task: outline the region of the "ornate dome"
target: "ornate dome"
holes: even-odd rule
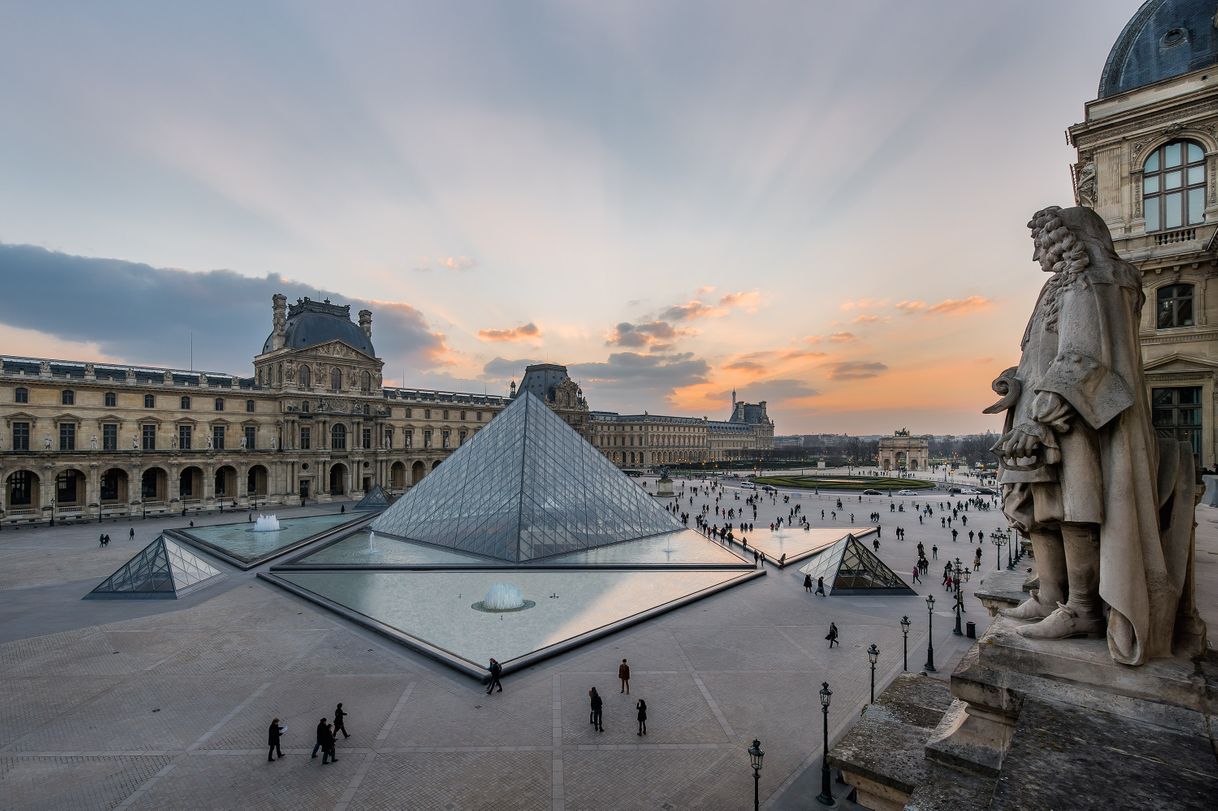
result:
[[[370,338],[361,327],[350,320],[350,305],[333,305],[329,301],[319,302],[304,298],[288,308],[288,315],[285,327],[285,348],[302,349],[338,340],[371,357],[376,357]],[[272,350],[273,333],[266,338],[263,349],[264,353]]]
[[[1105,98],[1209,66],[1218,64],[1218,31],[1215,27],[1216,8],[1213,0],[1147,0],[1121,32],[1108,57],[1101,77],[1098,94],[1099,98]]]

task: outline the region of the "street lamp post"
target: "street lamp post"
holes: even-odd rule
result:
[[[928,595],[926,602],[928,609],[928,642],[927,661],[924,668],[925,672],[937,672],[934,663],[933,636],[933,613],[935,600],[933,595]]]
[[[956,557],[954,568],[954,595],[955,625],[953,631],[954,635],[962,636],[961,623],[961,610],[962,606],[960,585],[963,571],[960,559]]]
[[[867,653],[870,664],[871,675],[870,688],[870,703],[875,703],[875,675],[877,660],[878,660],[879,650],[876,644],[872,643],[868,649]]]
[[[822,776],[821,792],[816,799],[820,804],[830,807],[836,807],[836,803],[833,797],[832,792],[828,759],[828,714],[832,693],[827,682],[823,682],[819,695],[822,708],[823,718]]]
[[[755,738],[748,750],[754,778],[754,807],[755,811],[759,811],[759,784],[760,774],[764,753],[760,747],[760,741]]]
[[[1013,557],[1013,547],[1014,545],[1011,541],[1010,533],[1004,530],[1004,535],[1007,539],[1008,561],[1008,570],[1013,570],[1015,565],[1015,561]]]
[[[902,617],[900,623],[903,633],[903,670],[908,672],[908,635],[911,623],[907,615]]]
[[[998,530],[996,530],[991,533],[991,542],[996,546],[996,570],[1001,568],[1001,551],[1002,547],[1005,543],[1005,540]]]

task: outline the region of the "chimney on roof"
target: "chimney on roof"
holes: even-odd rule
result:
[[[359,324],[365,335],[371,340],[372,334],[372,315],[371,311],[365,309],[358,312]]]
[[[273,306],[273,317],[272,350],[279,349],[283,347],[285,340],[286,318],[286,296],[280,293],[275,293],[272,298]]]

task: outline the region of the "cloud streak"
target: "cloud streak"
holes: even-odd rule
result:
[[[506,329],[482,329],[477,332],[477,336],[483,341],[494,342],[513,342],[539,339],[541,335],[541,330],[533,321],[519,326]]]
[[[888,370],[888,366],[882,362],[866,361],[841,361],[825,365],[829,372],[829,379],[833,381],[845,381],[862,380],[877,377]]]

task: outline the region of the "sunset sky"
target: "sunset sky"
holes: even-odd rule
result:
[[[1024,223],[1041,206],[1073,204],[1064,129],[1081,119],[1116,35],[1140,4],[1135,0],[984,2],[403,2],[285,2],[135,3],[6,3],[0,13],[0,353],[187,367],[223,371],[248,375],[270,325],[272,292],[323,297],[374,310],[374,339],[388,383],[503,394],[530,361],[567,363],[595,409],[727,418],[733,387],[741,399],[768,401],[777,432],[964,433],[1000,427],[979,411],[993,399],[988,381],[1017,358],[1019,337],[1042,280]]]

